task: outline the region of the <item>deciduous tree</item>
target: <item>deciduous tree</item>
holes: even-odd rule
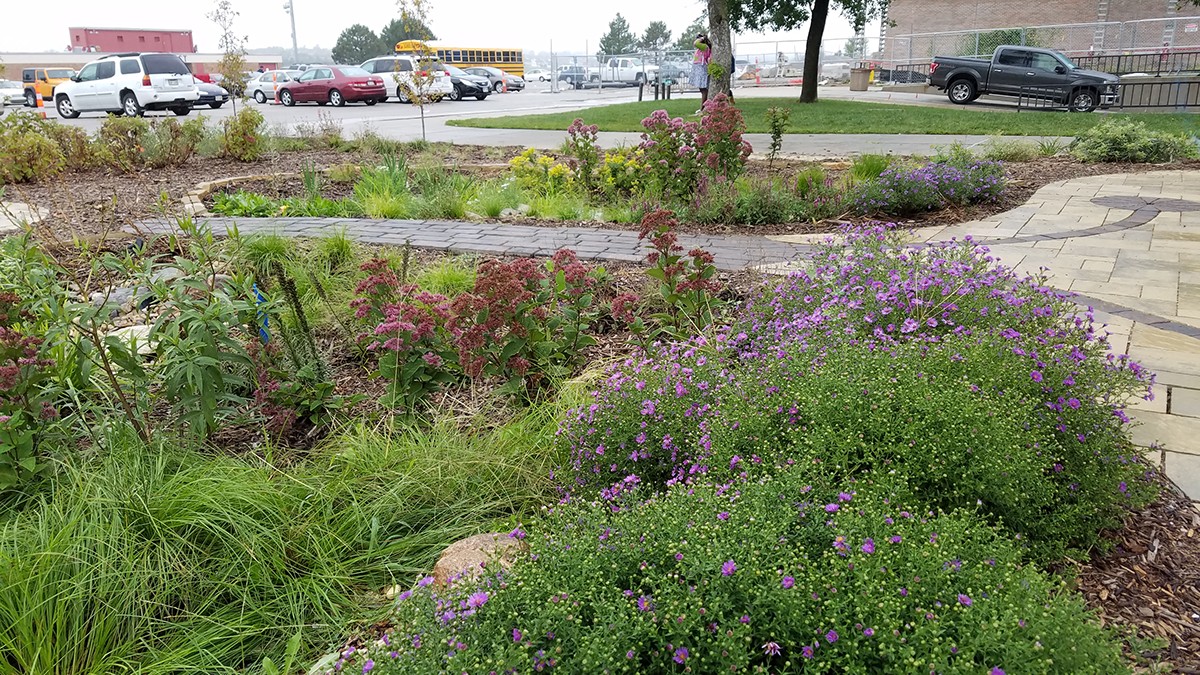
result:
[[[692,52],[694,49],[693,43],[697,34],[707,32],[708,28],[708,17],[707,12],[705,12],[684,29],[672,47],[676,51]]]
[[[223,53],[217,71],[222,77],[224,87],[230,92],[232,104],[236,112],[236,100],[245,90],[243,80],[246,67],[246,37],[235,33],[234,25],[239,14],[233,7],[231,0],[219,0],[213,10],[206,16],[219,27],[221,35],[218,44]]]
[[[438,39],[425,23],[409,17],[407,21],[402,19],[394,19],[385,26],[380,32],[380,40],[386,52],[392,52],[396,43],[407,40],[434,40]]]
[[[332,51],[332,59],[339,64],[349,64],[356,65],[380,54],[382,47],[381,39],[370,28],[362,24],[355,24],[342,31]],[[390,45],[387,51],[391,51]]]
[[[714,4],[728,3],[732,26],[737,29],[762,30],[792,30],[809,20],[800,102],[815,102],[817,98],[817,86],[821,53],[821,44],[827,19],[831,9],[840,13],[851,21],[856,32],[861,31],[868,20],[878,15],[887,4],[888,0],[709,0],[710,15]]]

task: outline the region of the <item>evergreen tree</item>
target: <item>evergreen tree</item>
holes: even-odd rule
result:
[[[391,53],[394,49],[396,43],[407,40],[418,40],[431,41],[437,39],[427,25],[419,20],[415,20],[410,17],[406,19],[394,19],[385,26],[380,32],[380,41],[386,53]]]
[[[671,42],[671,32],[663,21],[652,21],[648,26],[640,40],[639,45],[642,50],[650,52],[659,52],[666,49]]]
[[[614,19],[610,22],[608,31],[599,41],[599,54],[604,56],[626,54],[636,51],[638,46],[638,39],[631,31],[628,22],[619,12]]]

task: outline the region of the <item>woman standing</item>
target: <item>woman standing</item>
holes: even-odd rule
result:
[[[701,114],[704,106],[708,99],[709,81],[708,65],[711,61],[712,53],[711,43],[705,33],[697,34],[694,44],[696,48],[693,58],[690,80],[699,90],[701,94],[701,107],[695,114]]]

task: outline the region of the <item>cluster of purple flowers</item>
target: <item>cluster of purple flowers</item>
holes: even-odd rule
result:
[[[916,168],[890,168],[882,172],[878,178],[859,186],[853,199],[856,210],[865,215],[905,215],[941,209],[951,205],[960,206],[997,201],[1005,187],[1005,174],[1003,166],[998,161],[974,160],[968,162],[931,162]]]

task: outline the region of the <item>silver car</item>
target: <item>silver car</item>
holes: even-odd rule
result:
[[[245,95],[253,97],[257,103],[262,104],[275,99],[278,89],[285,83],[299,76],[303,72],[299,70],[270,70],[256,76],[247,83]]]
[[[0,79],[0,107],[7,105],[24,105],[25,101],[24,92],[21,83],[14,81]]]

